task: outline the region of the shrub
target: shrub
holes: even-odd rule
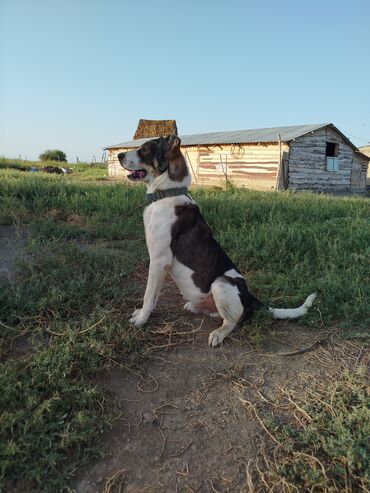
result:
[[[40,154],[39,157],[40,161],[52,161],[67,162],[66,154],[63,151],[55,149],[56,150],[47,150]]]

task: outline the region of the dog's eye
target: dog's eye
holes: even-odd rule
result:
[[[147,154],[148,148],[146,146],[142,146],[144,147],[141,147],[141,152],[145,154],[146,152]]]

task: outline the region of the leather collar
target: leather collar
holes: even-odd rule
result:
[[[155,192],[146,194],[146,200],[151,203],[168,197],[173,197],[183,195],[187,195],[188,193],[188,188],[186,187],[182,187],[180,188],[172,188],[165,190],[159,190]]]

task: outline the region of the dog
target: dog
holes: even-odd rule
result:
[[[294,309],[268,308],[252,294],[243,276],[215,239],[210,228],[205,221],[197,205],[188,194],[191,178],[186,161],[180,149],[181,141],[176,134],[147,141],[139,149],[117,154],[120,165],[129,172],[128,179],[134,182],[144,182],[147,187],[147,200],[151,203],[144,209],[144,224],[146,240],[150,258],[149,274],[142,307],[134,311],[130,323],[136,326],[143,326],[156,306],[165,275],[169,272],[186,301],[184,309],[196,314],[203,313],[222,319],[222,325],[210,333],[208,341],[211,348],[221,344],[226,336],[241,322],[249,318],[255,310],[266,309],[277,319],[293,319],[304,315],[315,299],[316,293],[311,294],[301,306]]]

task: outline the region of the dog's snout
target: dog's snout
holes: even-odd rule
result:
[[[117,157],[118,157],[119,161],[120,160],[124,159],[125,155],[125,154],[126,153],[123,152],[119,153]]]

